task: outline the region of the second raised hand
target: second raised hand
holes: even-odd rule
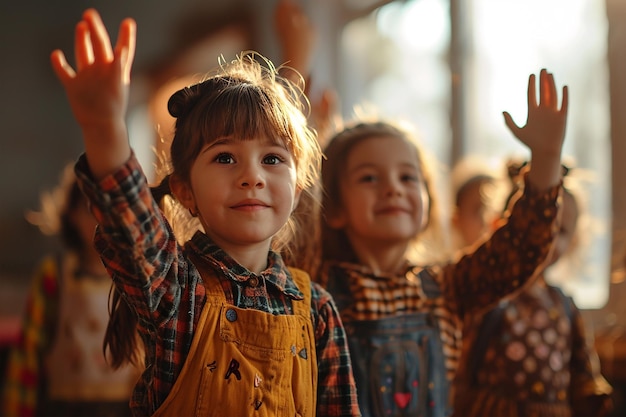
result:
[[[555,186],[561,181],[561,156],[565,135],[568,105],[568,86],[563,86],[562,101],[559,109],[554,76],[545,69],[541,69],[539,83],[539,101],[536,95],[536,79],[534,74],[530,74],[528,86],[528,112],[526,124],[521,128],[514,122],[508,112],[504,112],[505,124],[517,138],[531,150],[530,169],[528,179],[533,188],[540,192]]]
[[[559,109],[556,86],[553,75],[543,68],[540,73],[539,88],[539,101],[536,96],[536,79],[535,74],[530,74],[528,86],[528,112],[526,124],[522,127],[516,124],[508,112],[503,112],[506,124],[513,134],[533,152],[552,154],[560,155],[565,135],[568,106],[568,87],[564,86],[562,90],[562,103]]]

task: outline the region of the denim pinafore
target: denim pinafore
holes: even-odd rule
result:
[[[317,367],[314,332],[310,311],[311,299],[311,284],[308,274],[295,268],[289,270],[296,284],[304,295],[304,300],[292,300],[294,315],[275,315],[256,310],[239,308],[227,303],[221,283],[210,269],[199,265],[207,293],[207,299],[198,322],[194,339],[184,366],[169,395],[153,416],[193,416],[197,417],[214,416],[316,416]]]
[[[449,383],[447,379],[440,329],[432,311],[425,311],[389,316],[382,318],[367,320],[345,319],[344,324],[349,344],[354,376],[356,381],[359,404],[363,417],[447,417],[452,412],[449,395]],[[434,279],[427,270],[421,270],[416,276],[420,281],[426,298],[435,298],[440,296],[440,290]],[[341,309],[347,307],[345,293],[335,298]]]

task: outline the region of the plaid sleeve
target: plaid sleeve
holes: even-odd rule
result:
[[[27,296],[25,310],[22,317],[22,328],[17,345],[12,347],[9,352],[6,377],[4,383],[2,415],[9,417],[23,417],[34,416],[41,398],[39,398],[40,388],[45,379],[43,357],[50,345],[54,330],[50,324],[56,321],[56,310],[58,294],[58,269],[53,257],[48,257],[41,263],[35,273]]]
[[[346,334],[338,312],[331,295],[318,284],[312,282],[312,298],[318,369],[317,416],[361,416],[358,404],[355,381],[353,375]]]
[[[83,190],[91,203],[91,210],[98,223],[94,242],[110,274],[128,302],[134,306],[140,317],[151,322],[160,320],[159,317],[170,317],[176,313],[179,301],[176,279],[169,280],[165,279],[176,260],[179,250],[170,227],[153,198],[142,170],[137,160],[133,154],[126,164],[112,174],[96,183],[90,176],[86,159],[84,155],[77,161],[76,171]]]
[[[445,290],[443,295],[450,301],[450,305],[458,305],[460,317],[469,312],[486,308],[518,290],[536,274],[546,261],[559,227],[560,217],[558,216],[560,209],[561,183],[543,192],[536,192],[527,180],[524,192],[515,204],[509,217],[492,235],[490,239],[481,245],[472,253],[465,255],[456,263],[446,268],[442,284]]]
[[[195,325],[205,301],[205,292],[197,270],[190,271],[189,263],[183,253],[183,248],[178,244],[171,227],[153,197],[140,165],[133,154],[129,160],[114,173],[98,181],[91,178],[85,155],[81,156],[76,165],[77,178],[91,205],[91,210],[98,223],[94,243],[115,285],[124,299],[137,313],[140,333],[144,342],[146,365],[152,369],[151,373],[144,373],[133,394],[131,405],[134,414],[152,414],[162,403],[168,395],[182,368],[193,337]]]

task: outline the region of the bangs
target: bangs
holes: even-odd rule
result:
[[[276,74],[272,66],[265,68],[257,62],[241,58],[220,68],[221,74],[211,75],[200,83],[184,88],[173,94],[168,103],[168,109],[171,115],[176,118],[175,132],[170,149],[171,172],[188,181],[191,166],[204,147],[222,139],[255,140],[261,138],[286,149],[294,158],[298,172],[298,186],[305,189],[316,180],[321,158],[321,151],[314,131],[308,127],[307,117],[304,113],[308,101],[301,90]]]
[[[290,113],[284,111],[284,103],[280,103],[281,108],[277,102],[270,99],[267,93],[257,86],[246,83],[238,83],[226,87],[211,100],[199,105],[197,110],[198,124],[201,128],[199,133],[202,146],[213,143],[217,139],[228,137],[243,140],[251,140],[263,136],[293,152],[290,139],[294,133],[290,127],[292,123],[288,118]]]

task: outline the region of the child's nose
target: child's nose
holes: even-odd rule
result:
[[[262,174],[262,168],[254,164],[247,164],[242,170],[240,180],[240,186],[246,188],[252,187],[255,188],[262,188],[265,184],[265,180]]]
[[[403,191],[402,185],[400,181],[389,179],[390,180],[386,181],[385,188],[385,194],[389,196],[392,196],[401,195]]]

